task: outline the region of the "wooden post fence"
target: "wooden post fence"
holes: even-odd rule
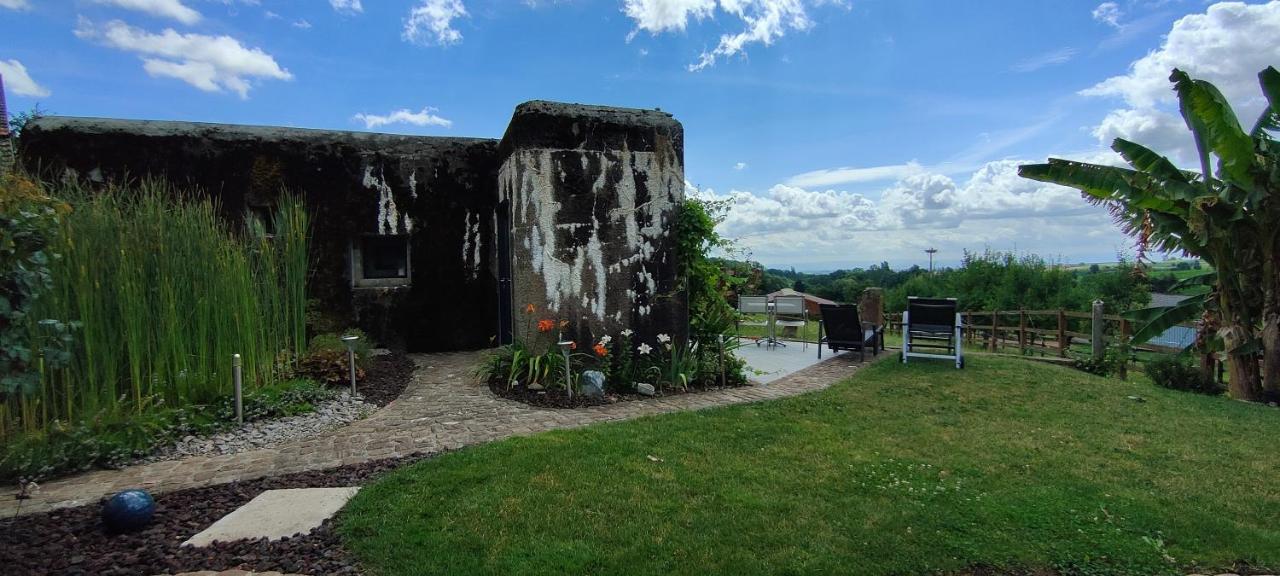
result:
[[[997,351],[999,322],[998,320],[999,316],[999,311],[992,311],[992,324],[990,346],[990,351],[994,353]]]
[[[1094,300],[1092,307],[1092,329],[1091,334],[1092,358],[1096,361],[1101,361],[1105,354],[1104,325],[1104,303],[1100,300]]]
[[[1160,353],[1178,353],[1180,348],[1148,343],[1135,348],[1130,347],[1134,327],[1130,321],[1118,315],[1105,314],[1104,302],[1095,301],[1090,312],[1066,310],[970,311],[961,313],[964,324],[963,338],[967,337],[968,343],[996,353],[1016,343],[1021,354],[1027,354],[1039,346],[1044,354],[1052,355],[1048,339],[1056,337],[1058,358],[1070,358],[1073,342],[1088,346],[1092,357],[1098,360],[1105,358],[1108,341],[1126,351],[1126,362],[1132,359],[1132,350]],[[902,313],[884,314],[886,329],[902,331]],[[1016,327],[1011,320],[1001,321],[1001,316],[1018,316]],[[1127,366],[1118,366],[1121,375],[1127,375]],[[1088,320],[1092,325],[1087,329],[1079,326]],[[990,325],[985,324],[985,316],[990,316]],[[1052,325],[1056,317],[1056,330]]]
[[[1028,348],[1026,339],[1027,331],[1027,315],[1025,310],[1019,310],[1019,327],[1018,340],[1020,353],[1026,354]]]
[[[1058,331],[1057,335],[1059,348],[1059,357],[1066,358],[1068,350],[1070,346],[1070,342],[1067,335],[1067,318],[1064,310],[1059,310],[1057,315],[1058,317]]]

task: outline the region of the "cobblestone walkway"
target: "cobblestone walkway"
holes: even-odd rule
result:
[[[237,454],[203,456],[134,466],[118,470],[96,471],[45,483],[35,495],[21,504],[20,514],[91,503],[125,488],[144,488],[156,493],[359,463],[372,460],[433,453],[512,436],[643,416],[778,398],[825,388],[853,373],[860,366],[854,358],[839,356],[764,385],[665,397],[571,410],[538,408],[496,397],[472,376],[472,369],[482,352],[413,355],[416,366],[412,381],[398,399],[369,418],[312,438]],[[0,492],[0,514],[11,517],[19,507],[12,488]]]

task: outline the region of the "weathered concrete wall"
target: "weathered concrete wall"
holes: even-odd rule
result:
[[[687,304],[684,293],[678,289],[674,230],[676,211],[684,196],[683,127],[666,112],[538,102],[519,105],[501,145],[498,191],[500,202],[507,202],[512,216],[513,313],[517,338],[525,325],[525,305],[534,303],[539,318],[548,317],[570,321],[570,334],[584,344],[631,327],[642,341],[652,342],[658,332],[683,337],[687,332]]]
[[[384,342],[401,340],[412,350],[454,350],[487,347],[497,333],[495,219],[498,144],[497,140],[422,137],[331,131],[187,123],[47,117],[28,125],[22,139],[22,156],[28,169],[54,179],[70,173],[96,183],[152,176],[166,178],[179,186],[199,188],[219,199],[227,216],[237,220],[249,206],[271,206],[282,188],[303,196],[313,219],[313,271],[309,290],[326,311],[353,321]],[[395,288],[351,288],[350,242],[366,234],[408,234],[411,248],[411,286]]]

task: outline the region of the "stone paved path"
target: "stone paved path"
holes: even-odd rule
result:
[[[309,439],[236,454],[200,456],[179,460],[138,465],[119,470],[96,471],[45,483],[32,498],[21,502],[21,514],[92,503],[122,489],[140,487],[156,493],[419,454],[428,454],[509,437],[554,429],[578,427],[599,422],[626,420],[641,416],[779,398],[824,388],[852,374],[859,365],[854,357],[838,356],[765,385],[633,401],[573,410],[539,408],[496,397],[472,376],[472,369],[482,352],[413,355],[416,366],[412,382],[398,399],[369,418]],[[18,507],[14,490],[7,487],[0,494],[0,515],[13,516]]]

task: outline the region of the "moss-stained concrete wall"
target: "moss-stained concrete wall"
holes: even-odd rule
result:
[[[683,128],[668,113],[532,101],[518,107],[504,140],[426,137],[285,128],[83,118],[46,117],[29,124],[22,138],[22,157],[27,169],[49,179],[72,177],[94,184],[155,177],[217,197],[230,220],[239,220],[248,208],[272,206],[283,189],[302,195],[313,218],[313,270],[309,288],[321,311],[360,326],[385,343],[402,343],[415,352],[488,347],[499,335],[499,312],[513,312],[516,336],[526,324],[525,304],[533,303],[542,314],[571,321],[571,334],[582,343],[632,327],[648,342],[659,332],[681,337],[687,330],[687,304],[678,290],[673,228],[683,192]],[[353,287],[351,245],[367,235],[407,235],[411,254],[411,285],[392,288]],[[511,263],[511,299],[499,293],[503,262]],[[508,260],[498,257],[503,239],[512,241]]]
[[[197,188],[218,198],[227,217],[237,221],[249,206],[271,206],[283,188],[303,196],[313,219],[313,267],[310,290],[324,312],[359,325],[383,342],[403,342],[410,350],[454,350],[487,347],[497,332],[494,211],[496,200],[497,140],[423,137],[333,131],[170,122],[45,117],[28,126],[22,138],[22,156],[28,169],[51,179],[72,175],[98,184],[150,176],[167,179],[178,186]],[[350,244],[364,235],[409,235],[412,285],[398,288],[351,288]]]
[[[510,209],[513,279],[513,313],[517,338],[527,324],[526,305],[534,304],[536,317],[569,320],[571,336],[585,343],[632,328],[640,340],[652,342],[658,332],[681,337],[687,332],[687,303],[677,284],[674,226],[684,190],[683,127],[664,112],[563,104],[537,101],[518,106],[502,142],[498,184],[499,199]]]

